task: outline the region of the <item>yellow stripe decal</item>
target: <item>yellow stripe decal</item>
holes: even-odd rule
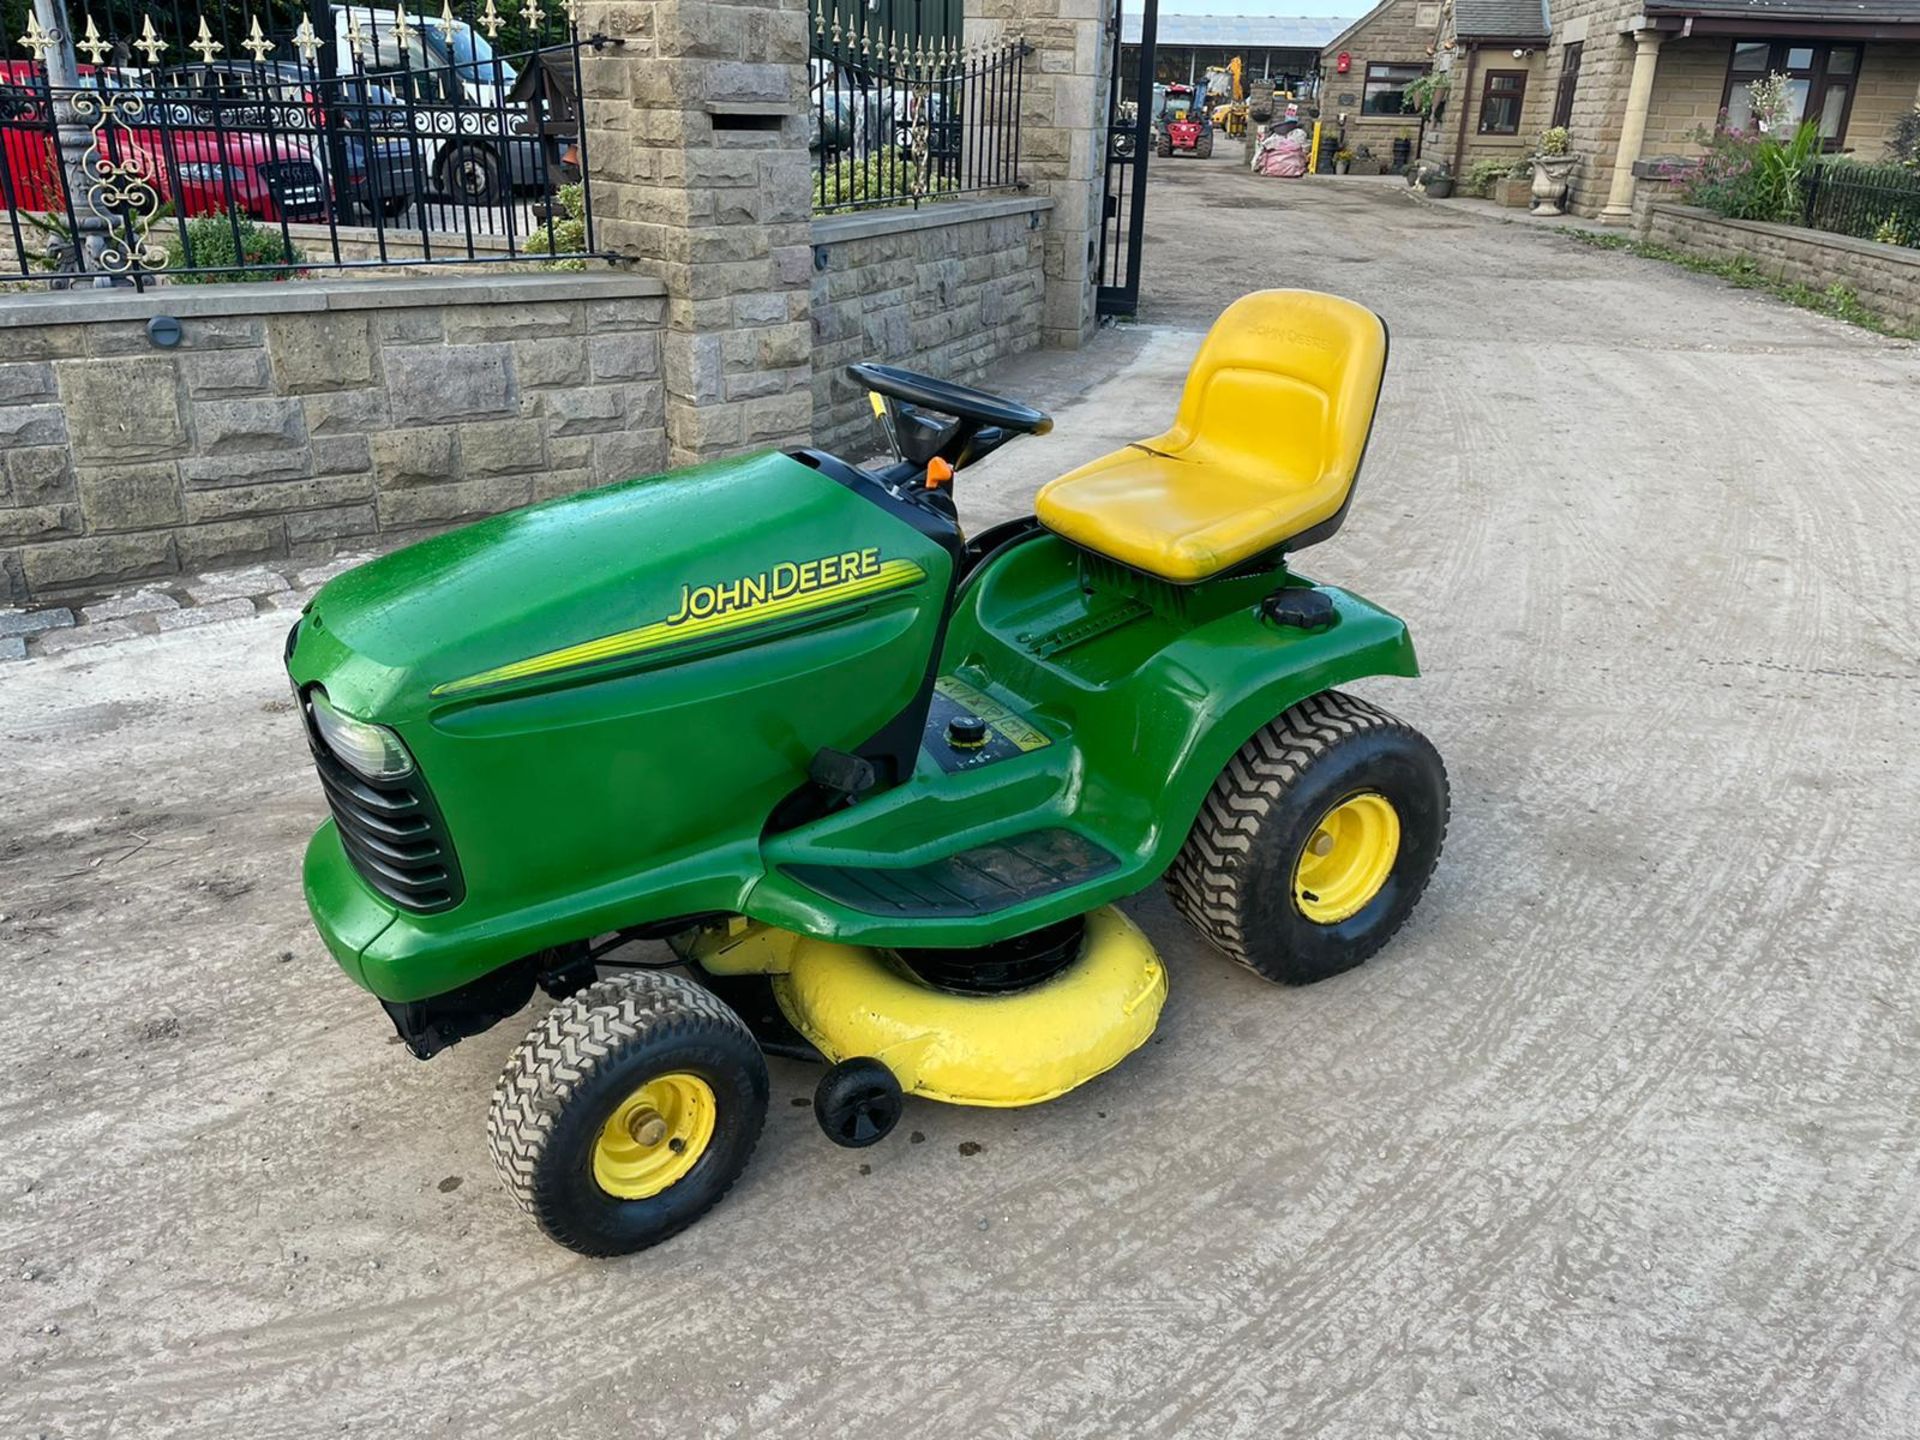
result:
[[[672,623],[661,621],[513,662],[435,687],[432,694],[438,697],[636,655],[867,598],[924,581],[926,572],[911,560],[897,559],[883,562],[876,572],[783,598],[751,604],[719,614]]]

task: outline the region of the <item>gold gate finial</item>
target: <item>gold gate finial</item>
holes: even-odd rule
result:
[[[403,55],[412,48],[417,31],[403,3],[396,3],[394,10],[394,24],[392,33],[397,46]],[[403,59],[403,65],[407,62]]]
[[[504,23],[497,10],[493,0],[487,0],[481,19],[481,27],[491,40],[497,36]]]
[[[83,37],[76,45],[76,50],[87,54],[95,67],[102,66],[105,55],[111,50],[112,46],[100,36],[94,19],[89,15],[86,22],[86,27]]]
[[[48,52],[58,44],[58,34],[42,29],[36,13],[29,13],[27,20],[27,29],[20,39],[22,46],[33,53],[40,63],[45,63]]]
[[[204,62],[211,64],[224,48],[211,34],[206,16],[200,18],[198,37],[187,47],[202,56]]]
[[[132,47],[145,53],[149,67],[157,64],[164,53],[166,45],[156,31],[150,14],[143,17],[143,24],[140,38],[134,42]]]
[[[316,64],[317,53],[321,43],[311,24],[310,17],[304,17],[293,35],[293,45],[310,68]]]
[[[242,42],[241,47],[253,55],[256,64],[263,64],[274,49],[273,43],[264,36],[257,16],[251,19],[250,29],[247,39]]]
[[[530,32],[536,32],[545,18],[545,12],[541,7],[538,0],[526,0],[523,10],[523,19]]]
[[[357,11],[349,9],[347,27],[345,37],[347,41],[350,54],[357,63],[365,64],[368,59],[365,34],[359,24]]]

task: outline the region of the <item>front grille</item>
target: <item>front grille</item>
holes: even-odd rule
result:
[[[445,824],[417,771],[397,782],[372,782],[349,770],[324,747],[309,715],[307,725],[310,748],[345,852],[368,886],[397,905],[414,912],[429,913],[450,909],[464,897],[464,883]]]

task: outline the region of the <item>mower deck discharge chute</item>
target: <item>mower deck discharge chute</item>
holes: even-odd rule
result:
[[[838,1144],[869,1145],[888,1134],[906,1097],[1008,1107],[1048,1100],[1114,1066],[1152,1035],[1168,984],[1152,945],[1112,904],[1165,876],[1177,909],[1218,949],[1267,979],[1304,984],[1361,964],[1405,922],[1437,862],[1449,803],[1440,759],[1414,730],[1336,687],[1367,676],[1417,673],[1405,626],[1358,596],[1295,575],[1286,553],[1334,533],[1350,504],[1387,360],[1385,327],[1359,305],[1307,291],[1250,294],[1220,317],[1193,365],[1173,427],[1047,484],[1032,516],[964,538],[951,499],[954,473],[1049,420],[1017,402],[884,366],[855,365],[899,458],[867,470],[814,450],[751,456],[565,497],[419,544],[342,575],[318,593],[289,638],[288,663],[332,815],[308,847],[304,884],[317,927],[344,971],[378,998],[422,1059],[523,1009],[537,987],[556,997],[506,1066],[490,1114],[491,1149],[509,1189],[552,1238],[586,1254],[619,1254],[663,1240],[715,1204],[744,1167],[765,1117],[768,1052],[826,1062],[814,1111]],[[669,940],[673,957],[639,967],[622,948],[643,938]]]

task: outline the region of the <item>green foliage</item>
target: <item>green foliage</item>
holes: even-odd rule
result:
[[[1890,130],[1886,146],[1886,160],[1911,170],[1920,170],[1920,104],[1900,116]]]
[[[813,206],[816,213],[830,213],[873,202],[898,202],[954,189],[956,183],[949,177],[932,176],[922,189],[922,165],[907,159],[894,147],[884,147],[863,160],[847,157],[814,172]]]
[[[275,231],[236,214],[200,215],[185,222],[185,242],[177,228],[166,237],[167,267],[172,284],[200,284],[283,281],[300,275],[299,269],[221,268],[231,266],[263,267],[274,266],[298,267],[306,262],[305,254]],[[193,273],[181,273],[190,265],[196,268]]]
[[[1764,274],[1752,258],[1713,259],[1695,255],[1652,242],[1635,241],[1623,236],[1571,228],[1557,232],[1576,242],[1600,249],[1622,251],[1633,256],[1674,264],[1692,272],[1713,275],[1739,288],[1763,291],[1790,304],[1835,318],[1879,334],[1906,339],[1920,339],[1920,327],[1902,326],[1868,307],[1851,288],[1836,283],[1821,291],[1805,284],[1784,281]]]
[[[522,248],[529,254],[576,254],[586,249],[585,202],[584,187],[578,183],[559,187],[555,194],[552,225],[541,224],[528,238]],[[542,263],[544,268],[563,271],[580,271],[586,267],[582,258],[562,258]]]
[[[1910,229],[1908,220],[1899,214],[1890,212],[1877,225],[1872,237],[1876,242],[1913,248],[1920,248],[1920,230]]]
[[[1490,195],[1494,184],[1500,179],[1525,173],[1524,166],[1509,160],[1484,158],[1473,162],[1466,167],[1459,181],[1459,194],[1484,197]]]
[[[1766,135],[1724,131],[1694,137],[1708,148],[1687,191],[1690,202],[1731,218],[1779,222],[1799,219],[1803,198],[1802,183],[1819,161],[1820,139],[1817,123],[1807,121],[1784,143]]]
[[[1403,90],[1405,108],[1430,119],[1437,108],[1444,104],[1452,86],[1450,76],[1444,73],[1430,72],[1409,83]]]
[[[1539,138],[1536,150],[1537,155],[1549,157],[1563,156],[1569,153],[1570,134],[1566,126],[1556,126],[1543,130]]]

